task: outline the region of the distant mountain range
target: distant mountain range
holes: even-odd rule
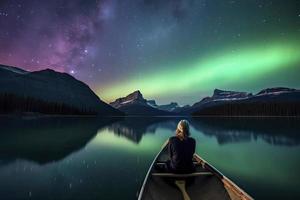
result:
[[[171,102],[170,104],[162,105],[157,105],[155,100],[148,100],[144,99],[140,91],[136,91],[122,98],[120,98],[109,104],[129,115],[178,115],[209,116],[300,116],[300,90],[290,88],[278,87],[276,88],[271,88],[265,89],[255,94],[245,92],[227,91],[216,89],[211,97],[206,97],[192,105],[180,106],[175,102]]]
[[[176,107],[177,103],[176,105],[173,104],[169,106],[167,105],[163,105],[163,109],[160,109],[160,106],[157,105],[154,100],[147,100],[143,98],[143,96],[139,90],[137,90],[130,94],[125,97],[119,98],[115,100],[116,101],[110,103],[110,105],[117,109],[118,109],[128,115],[141,115],[145,116],[145,115],[154,116],[158,116],[175,115],[170,111],[174,108],[172,106]]]
[[[184,114],[191,114],[195,116],[212,115],[239,116],[300,116],[300,90],[288,88],[280,87],[275,88],[271,88],[265,89],[261,91],[254,95],[250,93],[230,91],[224,91],[216,89],[212,97],[207,97],[196,103],[189,108],[183,111]]]
[[[78,80],[66,73],[60,73],[50,69],[46,69],[44,70],[31,72],[23,70],[19,68],[2,65],[0,65],[0,113],[16,113],[29,112],[49,114],[81,114],[114,115],[123,115],[123,113],[102,101],[86,84]]]
[[[231,91],[227,91],[216,89],[211,97],[206,97],[191,106],[188,105],[182,106],[175,102],[163,105],[158,105],[155,100],[148,100],[143,97],[142,93],[138,90],[124,97],[118,98],[109,105],[104,102],[84,83],[78,80],[66,73],[61,73],[48,69],[32,72],[26,71],[15,67],[0,65],[0,114],[15,113],[26,113],[63,114],[88,114],[106,116],[132,115],[137,116],[179,116],[187,115],[200,116],[300,116],[300,90],[296,89],[281,87],[263,89],[256,94],[244,92]]]

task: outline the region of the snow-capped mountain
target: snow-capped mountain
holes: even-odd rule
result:
[[[152,107],[156,108],[159,106],[157,105],[155,100],[147,100],[147,104]]]
[[[84,83],[78,80],[66,73],[62,73],[49,69],[31,72],[23,70],[19,68],[1,65],[0,66],[0,96],[1,104],[6,106],[1,107],[0,111],[9,112],[38,112],[52,114],[71,114],[75,113],[77,114],[90,113],[104,115],[122,115],[122,113],[104,102]]]
[[[115,100],[116,101],[110,103],[110,105],[117,109],[123,106],[132,104],[147,105],[147,100],[143,98],[143,96],[139,90],[137,90],[130,94],[125,97],[119,98]]]
[[[172,112],[177,114],[178,115],[185,115],[186,111],[190,109],[192,107],[189,105],[184,105],[186,106],[176,107],[176,108],[172,110]]]
[[[158,109],[167,111],[172,112],[178,108],[179,108],[181,107],[177,104],[179,103],[173,102],[171,102],[171,103],[163,105],[159,105],[158,108]]]
[[[218,89],[215,89],[213,95],[214,96],[208,97],[203,98],[200,102],[194,104],[193,106],[199,106],[199,105],[214,101],[218,101],[235,100],[239,100],[248,98],[252,96],[252,93],[243,92],[231,91],[226,91]]]
[[[299,93],[299,90],[292,88],[280,87],[276,87],[274,88],[270,88],[264,89],[257,93],[256,96],[269,95],[277,95],[285,93],[297,92],[298,91]]]
[[[144,99],[142,93],[138,90],[130,94],[125,97],[119,98],[115,100],[116,101],[110,103],[110,105],[124,112],[128,115],[146,115],[150,116],[159,115],[172,115],[172,113],[165,110],[161,110],[154,100],[148,100]]]
[[[168,104],[159,105],[154,101],[156,100],[147,100],[147,104],[151,106],[160,110],[162,110],[170,112],[174,112],[175,111],[176,113],[177,109],[183,108],[177,104],[179,103],[173,102],[172,102]]]
[[[270,88],[262,90],[253,96],[251,93],[228,91],[224,91],[216,89],[212,97],[207,97],[196,103],[190,108],[184,111],[185,114],[204,115],[281,115],[293,115],[300,115],[300,90],[288,88],[280,87],[275,88]]]

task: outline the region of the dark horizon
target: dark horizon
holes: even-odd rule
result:
[[[193,102],[190,104],[180,105],[179,103],[179,106],[187,106],[187,105],[191,106],[196,103],[197,103],[206,98],[209,97],[213,96],[213,95],[216,90],[228,91],[232,91],[234,90],[232,90],[216,88],[212,90],[211,93],[204,97],[199,99],[195,102]],[[145,97],[141,91],[142,90],[136,89],[129,93],[123,96],[120,96],[113,100],[108,102],[106,101],[100,96],[91,88],[90,88],[101,100],[108,104],[111,103],[120,98],[123,98],[133,93],[138,91]],[[35,70],[31,70],[33,71],[22,69],[21,67],[4,65],[0,63],[0,67],[1,65],[3,66],[16,68],[30,72],[36,72],[46,70],[52,70],[58,73],[62,73],[60,72],[59,72],[54,69],[46,68],[47,69]],[[259,89],[255,92],[247,91],[233,91],[235,92],[244,92],[246,93],[255,95],[262,91],[266,89],[271,89],[269,88],[262,88],[260,89]],[[164,105],[172,103],[177,103],[176,101],[170,100],[170,101],[164,104],[157,104],[159,105]],[[282,86],[279,86],[275,87],[271,87],[274,88],[290,88],[288,87]],[[66,73],[74,78],[79,81],[81,81],[82,80],[79,80],[75,77],[70,74]],[[294,89],[299,90],[299,88],[291,88],[289,89]],[[88,84],[82,81],[83,83],[90,87]],[[157,103],[156,99],[146,99],[149,100],[155,100],[156,102]],[[77,111],[75,110],[75,112],[79,112]]]

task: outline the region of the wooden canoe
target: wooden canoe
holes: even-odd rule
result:
[[[189,174],[176,174],[163,171],[157,169],[156,165],[163,165],[168,159],[167,143],[165,143],[160,152],[156,156],[147,173],[139,194],[138,200],[206,200],[204,199],[213,200],[250,200],[254,199],[235,184],[198,155],[194,155],[194,161],[196,168],[196,172]]]

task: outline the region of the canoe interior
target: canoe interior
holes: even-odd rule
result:
[[[232,192],[231,188],[225,187],[221,179],[214,174],[210,173],[208,169],[203,168],[200,164],[196,165],[196,172],[208,172],[203,175],[185,178],[163,177],[150,175],[153,173],[165,173],[158,169],[154,166],[158,163],[165,163],[168,159],[168,154],[166,146],[158,156],[149,172],[148,177],[146,177],[146,181],[139,197],[139,199],[144,200],[182,200],[183,198],[182,194],[178,187],[174,184],[176,180],[185,180],[186,184],[186,190],[191,200],[227,200],[246,199]]]

